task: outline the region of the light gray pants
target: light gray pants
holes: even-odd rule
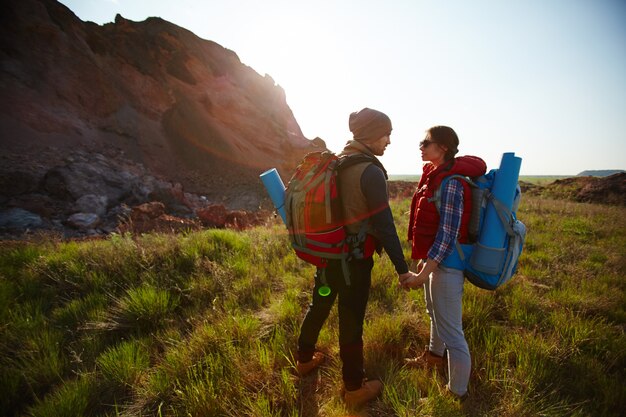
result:
[[[454,393],[460,396],[466,394],[471,368],[471,359],[467,342],[464,335],[462,324],[462,302],[464,278],[461,270],[444,267],[440,265],[430,276],[424,287],[427,311],[431,321],[429,350],[434,354],[443,355],[446,348],[448,352],[448,371],[449,379],[448,388]]]

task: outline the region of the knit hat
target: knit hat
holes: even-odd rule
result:
[[[385,114],[376,110],[368,108],[363,108],[361,111],[350,113],[349,120],[349,128],[353,135],[354,140],[366,143],[373,142],[386,135],[390,134],[392,130],[391,119]]]

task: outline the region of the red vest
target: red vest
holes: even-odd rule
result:
[[[434,194],[445,177],[456,174],[472,177],[483,175],[486,171],[486,163],[481,159],[474,156],[462,156],[448,161],[437,168],[431,163],[426,163],[423,168],[423,173],[411,203],[408,237],[412,242],[412,259],[426,259],[435,239],[439,226],[440,217],[434,202],[428,201]],[[462,218],[459,233],[459,241],[467,244],[468,226],[472,208],[471,193],[470,187],[466,182],[462,181],[464,193]]]

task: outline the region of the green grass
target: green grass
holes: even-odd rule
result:
[[[290,248],[282,224],[240,232],[213,230],[177,235],[111,236],[105,240],[78,242],[1,243],[0,256],[0,415],[46,416],[337,416],[349,414],[337,394],[341,386],[341,365],[337,347],[338,320],[335,308],[320,335],[318,347],[328,354],[328,360],[314,376],[298,379],[294,374],[294,353],[300,324],[310,299],[313,268],[298,259]],[[626,208],[525,197],[518,215],[528,226],[528,235],[516,278],[494,293],[465,284],[464,325],[474,364],[470,384],[472,395],[462,408],[444,395],[445,380],[426,371],[402,368],[402,359],[423,349],[429,330],[422,291],[403,292],[397,286],[394,268],[386,256],[376,260],[364,334],[367,374],[385,382],[383,396],[357,415],[396,416],[563,416],[618,416],[626,407],[626,280]],[[406,255],[410,252],[405,239],[409,201],[394,201],[392,206]]]
[[[543,186],[554,182],[554,181],[566,178],[574,177],[574,175],[566,176],[544,175],[520,175],[519,180],[525,182],[537,185]]]

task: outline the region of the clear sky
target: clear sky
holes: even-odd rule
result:
[[[339,151],[349,137],[348,114],[367,106],[387,113],[393,122],[392,142],[382,160],[390,174],[411,174],[422,173],[418,145],[428,127],[440,124],[452,126],[460,137],[460,153],[482,156],[490,168],[497,168],[502,152],[514,152],[523,158],[521,175],[573,175],[587,169],[626,169],[626,0],[377,0],[213,0],[61,0],[81,19],[103,24],[114,20],[116,14],[137,22],[152,16],[161,17],[236,52],[242,62],[263,75],[267,73],[286,91],[287,101],[307,138],[322,137],[332,151]]]

